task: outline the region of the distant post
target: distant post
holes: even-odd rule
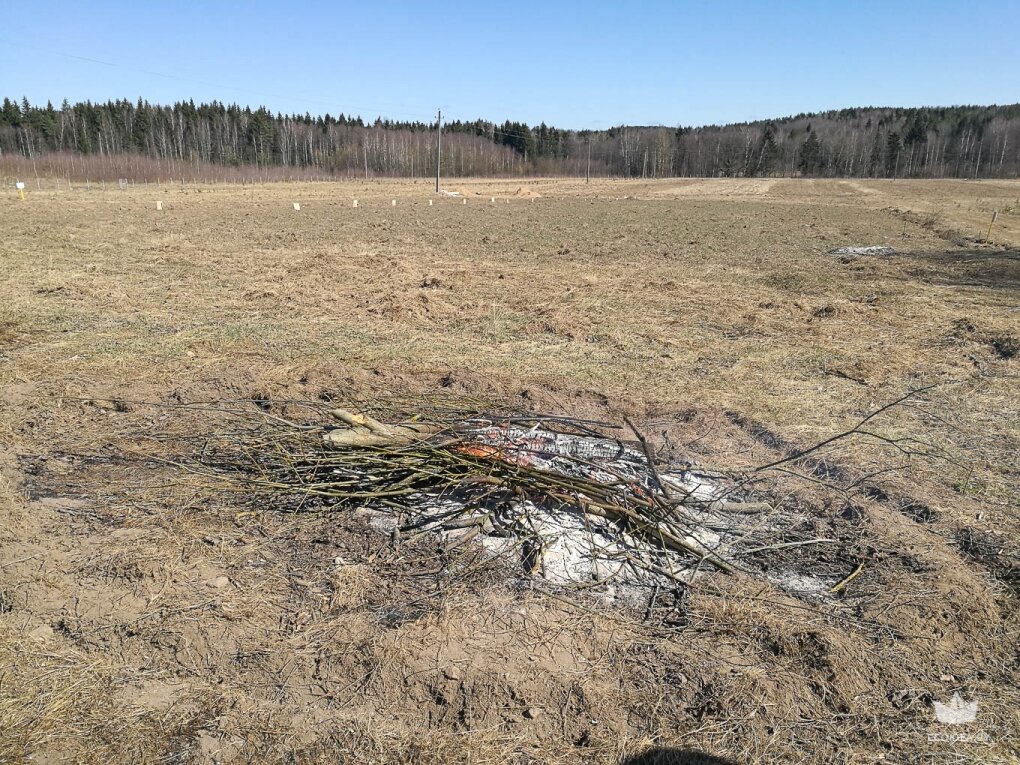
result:
[[[590,135],[587,142],[587,154],[586,177],[586,184],[590,184],[590,171],[591,149],[591,140]]]
[[[436,194],[440,192],[441,155],[441,110],[437,110],[437,156],[436,179]]]

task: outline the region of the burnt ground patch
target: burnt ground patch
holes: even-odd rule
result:
[[[987,568],[994,577],[1015,593],[1020,595],[1020,546],[1001,534],[963,526],[956,534],[956,542],[965,556],[980,563]]]

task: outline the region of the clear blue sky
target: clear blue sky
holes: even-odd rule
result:
[[[1,0],[0,13],[0,94],[34,102],[142,97],[154,103],[219,100],[289,112],[340,113],[430,121],[438,105],[453,118],[512,119],[571,128],[604,128],[616,124],[696,125],[754,119],[849,106],[1013,103],[1020,101],[1020,0],[966,1],[666,2],[451,2],[310,2],[151,0]]]

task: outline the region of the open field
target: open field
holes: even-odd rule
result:
[[[740,763],[1020,763],[1020,384],[1020,181],[662,180],[658,181],[447,181],[470,200],[433,196],[427,182],[329,183],[43,191],[0,201],[0,762],[100,762],[615,763],[653,746],[710,752]],[[795,505],[816,524],[846,534],[824,563],[830,585],[861,571],[824,602],[806,602],[762,583],[711,574],[675,596],[672,609],[624,608],[511,583],[494,565],[444,574],[444,551],[419,540],[405,553],[357,515],[261,512],[182,477],[173,453],[139,435],[225,427],[218,412],[181,407],[194,402],[295,399],[336,401],[437,395],[619,422],[629,416],[655,441],[708,464],[736,468],[764,464],[844,430],[886,402],[930,385],[916,403],[890,410],[873,427],[890,438],[914,437],[930,456],[911,458],[872,439],[841,443],[817,467],[852,484],[842,493],[789,475],[770,499]],[[981,704],[974,724],[939,726],[931,706],[956,692]],[[896,255],[841,258],[827,252],[844,245],[885,245]]]

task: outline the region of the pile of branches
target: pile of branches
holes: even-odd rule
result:
[[[329,424],[300,424],[267,413],[264,424],[247,437],[223,437],[205,447],[191,468],[220,477],[261,497],[271,496],[275,507],[287,510],[366,509],[387,514],[395,536],[425,533],[511,538],[532,551],[523,556],[529,574],[563,518],[570,516],[571,529],[592,541],[586,557],[618,561],[644,576],[644,581],[688,581],[705,567],[736,576],[757,569],[750,559],[776,549],[837,542],[794,529],[799,520],[755,498],[766,471],[784,471],[819,448],[854,434],[881,438],[865,427],[875,416],[906,399],[901,399],[870,414],[853,429],[769,465],[746,472],[706,471],[689,464],[661,464],[643,434],[627,420],[628,432],[614,424],[566,417],[479,411],[441,411],[384,422],[364,413],[334,408]]]
[[[768,510],[767,504],[738,500],[740,486],[725,475],[703,473],[689,464],[660,467],[645,437],[631,425],[633,439],[623,440],[614,424],[557,416],[519,416],[457,413],[454,417],[384,423],[366,414],[332,409],[333,426],[306,426],[273,418],[277,426],[255,443],[203,451],[202,467],[259,493],[276,496],[278,506],[294,510],[373,508],[393,513],[399,534],[464,531],[528,539],[537,538],[530,514],[565,509],[604,528],[611,526],[628,545],[671,557],[684,556],[693,567],[706,566],[732,574],[740,567],[698,535],[707,515],[731,514],[747,515]],[[677,571],[660,555],[635,555],[631,561],[656,575],[677,578]]]

